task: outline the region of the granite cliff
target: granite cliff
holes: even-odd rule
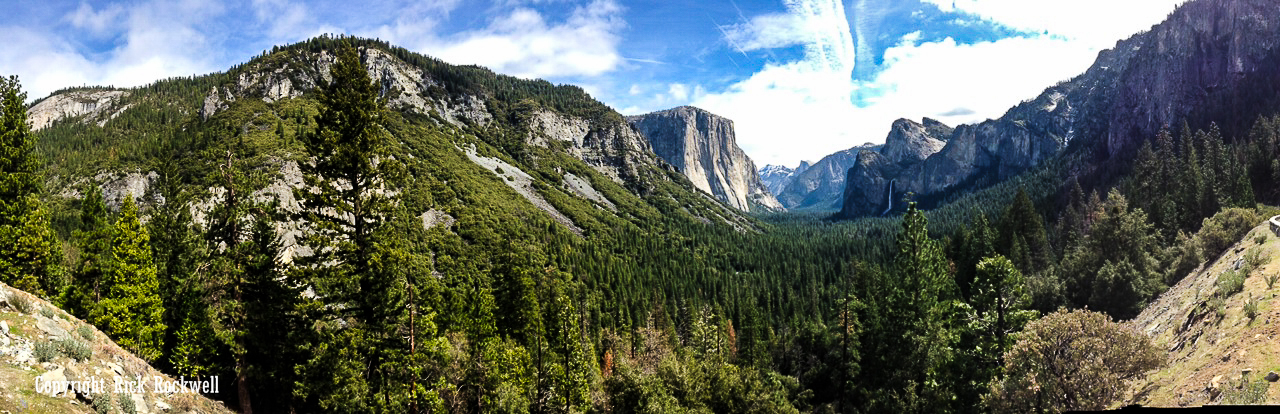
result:
[[[784,208],[763,184],[752,160],[736,145],[733,121],[695,107],[683,106],[667,110],[627,118],[628,122],[647,139],[657,155],[672,165],[692,181],[694,186],[733,207],[743,211],[762,209],[768,211],[778,211]]]
[[[833,211],[841,209],[846,176],[850,167],[854,165],[858,153],[865,150],[878,151],[883,145],[867,143],[862,145],[836,152],[826,156],[817,162],[801,171],[798,168],[796,173],[776,195],[780,203],[788,209]]]
[[[906,136],[896,125],[881,153],[863,151],[847,174],[841,218],[883,213],[888,199],[896,199],[909,192],[921,198],[950,192],[975,190],[1013,176],[1061,154],[1073,154],[1072,174],[1087,177],[1081,180],[1104,184],[1118,167],[1122,170],[1141,142],[1154,136],[1161,128],[1177,128],[1185,121],[1193,128],[1206,128],[1211,121],[1218,123],[1226,137],[1243,133],[1258,115],[1280,108],[1274,92],[1280,83],[1280,36],[1275,28],[1280,22],[1280,8],[1268,0],[1202,0],[1185,4],[1152,29],[1118,42],[1114,48],[1100,52],[1093,65],[1084,74],[1050,87],[1034,98],[1016,105],[999,118],[974,125],[962,125],[947,133],[938,128],[923,141],[902,140]],[[884,196],[891,182],[894,195]],[[914,150],[892,149],[897,145]]]

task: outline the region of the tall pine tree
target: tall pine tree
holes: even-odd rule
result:
[[[125,197],[125,201],[114,229],[110,266],[101,283],[102,300],[98,304],[91,319],[118,343],[145,360],[154,361],[161,355],[165,328],[163,321],[164,308],[159,293],[159,285],[151,250],[148,232],[139,221],[138,210],[131,194]]]
[[[320,342],[313,350],[313,359],[302,369],[306,376],[318,382],[315,387],[299,387],[302,396],[315,399],[324,410],[376,411],[391,410],[410,392],[393,385],[394,377],[389,361],[395,361],[405,339],[397,332],[406,315],[403,273],[395,271],[398,256],[386,248],[394,234],[384,231],[396,205],[391,193],[403,179],[403,167],[391,154],[392,139],[381,123],[386,114],[385,103],[379,96],[380,88],[371,79],[356,49],[344,44],[331,68],[332,81],[318,89],[317,99],[321,106],[315,130],[303,137],[304,145],[314,161],[300,165],[308,189],[296,189],[294,194],[303,206],[297,218],[308,223],[302,242],[311,247],[313,254],[298,263],[326,307],[327,314]]]
[[[35,149],[35,141],[27,124],[26,97],[16,76],[0,79],[0,281],[41,296],[55,293],[62,287],[60,245],[55,238],[49,224],[49,218],[40,201],[41,183],[39,163]]]

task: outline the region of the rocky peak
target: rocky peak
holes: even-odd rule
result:
[[[671,109],[638,116],[626,117],[627,121],[648,140],[654,152],[686,176],[697,188],[742,211],[749,211],[755,206],[771,210],[781,210],[782,206],[763,184],[753,163],[737,145],[732,121],[695,107],[683,106]]]
[[[889,161],[902,164],[906,164],[919,162],[938,152],[944,147],[951,132],[951,128],[935,120],[925,118],[925,124],[918,123],[908,119],[898,119],[893,124],[881,152]]]

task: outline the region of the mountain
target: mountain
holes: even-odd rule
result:
[[[777,165],[767,165],[759,169],[758,173],[762,181],[771,194],[777,195],[798,175],[807,170],[812,165],[807,161],[801,161],[799,165],[794,169],[785,166]]]
[[[867,153],[849,173],[840,217],[854,217],[884,212],[887,201],[911,192],[921,199],[939,199],[949,193],[968,192],[1006,179],[1066,152],[1081,163],[1071,168],[1087,186],[1108,184],[1125,169],[1140,143],[1154,136],[1161,128],[1177,128],[1184,122],[1197,129],[1207,129],[1211,120],[1217,123],[1225,136],[1242,135],[1260,114],[1269,114],[1280,106],[1280,98],[1273,93],[1280,84],[1280,38],[1273,29],[1280,20],[1280,10],[1273,2],[1260,0],[1205,0],[1186,3],[1152,29],[1118,42],[1114,48],[1100,52],[1094,64],[1082,75],[1048,88],[1037,97],[1014,106],[1000,118],[973,125],[960,125],[946,137],[933,136],[946,144],[920,161],[912,160],[922,153],[903,158],[896,152],[888,161]],[[885,196],[892,182],[892,195]]]
[[[862,145],[828,155],[804,170],[796,172],[794,177],[776,195],[783,206],[790,209],[831,211],[840,210],[847,171],[854,165],[858,153],[865,150],[878,152],[882,145],[867,143]]]
[[[691,106],[684,106],[626,118],[629,123],[646,138],[656,154],[690,179],[697,188],[742,211],[762,210],[769,211],[780,211],[784,208],[767,189],[750,158],[736,144],[734,126],[731,120]]]

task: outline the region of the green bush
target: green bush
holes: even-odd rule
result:
[[[1215,314],[1218,318],[1224,317],[1226,313],[1225,298],[1215,296],[1208,301],[1208,305],[1210,309],[1214,310]]]
[[[92,355],[92,349],[87,343],[68,338],[57,343],[59,352],[68,357],[76,360],[82,362],[88,361]]]
[[[92,407],[95,412],[99,414],[108,414],[112,411],[111,394],[107,393],[102,394],[98,394],[93,397]]]
[[[1217,289],[1217,295],[1224,299],[1242,291],[1247,274],[1241,271],[1227,271],[1220,275],[1216,281]]]
[[[9,294],[8,301],[12,308],[22,314],[29,314],[33,309],[33,305],[29,299],[23,295],[19,294],[16,292],[11,291]]]
[[[1269,257],[1265,252],[1264,254],[1259,247],[1253,247],[1248,250],[1245,255],[1246,274],[1266,263]]]
[[[119,402],[121,411],[126,414],[136,414],[136,408],[133,399],[129,395],[121,393],[122,394],[118,394],[117,398]]]
[[[1254,238],[1255,243],[1260,245],[1265,243],[1267,239],[1267,235],[1265,233],[1255,237],[1255,240]]]
[[[1251,297],[1244,303],[1243,309],[1247,317],[1251,320],[1255,319],[1258,315],[1259,311],[1259,304],[1257,299]]]
[[[1233,244],[1239,240],[1253,228],[1257,225],[1260,219],[1255,211],[1251,209],[1235,208],[1229,208],[1219,212],[1212,217],[1203,220],[1202,227],[1197,235],[1206,258],[1215,258]]]
[[[1256,381],[1258,382],[1247,383],[1238,389],[1234,387],[1230,387],[1223,392],[1222,404],[1241,405],[1248,405],[1261,404],[1265,402],[1270,383],[1265,381]]]
[[[48,308],[41,308],[39,313],[43,316],[50,319],[53,319],[55,314],[54,313],[52,309]]]
[[[1274,273],[1266,277],[1267,289],[1270,290],[1274,288],[1275,283],[1280,277],[1280,273]]]
[[[51,341],[46,341],[42,342],[36,342],[34,345],[33,354],[38,362],[49,362],[61,355],[60,353],[59,346]]]
[[[76,328],[76,333],[86,340],[92,341],[94,338],[94,332],[92,327],[83,324]]]

